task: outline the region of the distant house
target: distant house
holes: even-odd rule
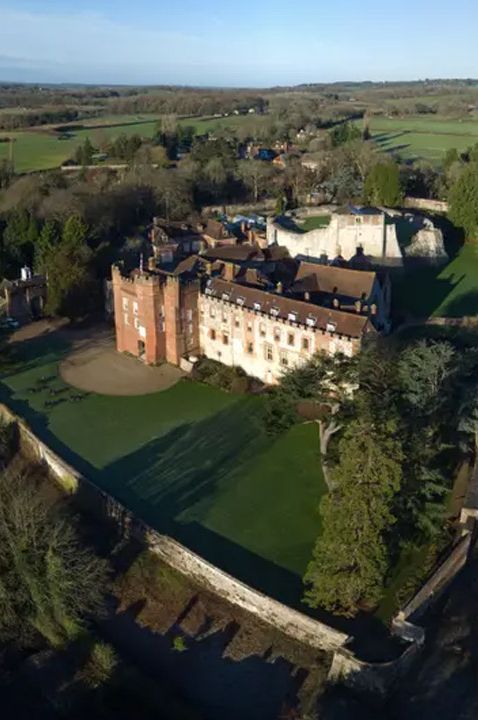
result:
[[[275,151],[270,148],[260,148],[254,157],[255,160],[270,162],[274,161],[277,155]]]

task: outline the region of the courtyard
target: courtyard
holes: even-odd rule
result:
[[[302,592],[301,579],[320,529],[319,502],[326,489],[320,469],[318,428],[314,423],[299,425],[275,440],[266,435],[262,421],[263,399],[257,396],[229,394],[171,373],[166,366],[145,369],[136,359],[117,355],[105,330],[98,331],[39,326],[40,333],[24,328],[13,338],[11,359],[2,372],[1,399],[26,420],[38,436],[81,472],[161,532],[171,535],[215,564],[253,586],[298,608]]]

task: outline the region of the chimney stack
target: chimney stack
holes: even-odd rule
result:
[[[335,309],[339,309],[340,307],[340,302],[338,298],[334,298],[333,301],[333,306]]]
[[[234,263],[230,262],[225,262],[224,265],[224,269],[223,276],[226,281],[233,282],[235,278],[236,274],[236,267]]]
[[[283,286],[282,282],[279,281],[277,284],[276,288],[276,292],[279,294],[282,294],[283,292]]]
[[[304,296],[304,300],[307,302],[311,301],[310,300],[310,292],[306,291],[305,290]]]

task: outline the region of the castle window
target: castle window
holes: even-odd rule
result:
[[[335,332],[337,326],[335,322],[328,321],[326,325],[326,330],[331,333]]]
[[[215,329],[210,329],[210,336],[211,340],[215,340],[216,338],[216,333]]]
[[[127,313],[124,313],[124,323],[127,327],[129,324],[129,318]]]
[[[292,322],[297,322],[297,313],[295,312],[290,312],[288,315],[288,320]]]
[[[258,302],[254,302],[253,306],[254,308],[254,310],[259,311],[261,310],[261,304]]]
[[[215,318],[216,312],[215,314],[215,309],[212,305],[210,308],[210,313],[209,313],[211,318]]]
[[[188,309],[186,315],[188,322],[190,322],[192,321],[193,313],[191,309]]]
[[[287,337],[288,345],[293,347],[295,339],[293,333],[289,333]]]
[[[138,311],[139,309],[138,304],[135,300],[133,303],[133,313],[136,317],[138,315]]]
[[[223,323],[227,323],[228,319],[227,315],[224,312],[222,316],[222,321]]]
[[[193,325],[191,322],[188,326],[188,334],[191,335],[193,334]]]
[[[248,354],[252,354],[254,350],[253,344],[252,342],[248,342],[247,345],[247,352]]]
[[[264,323],[260,323],[259,330],[261,336],[264,337],[266,336],[266,327]]]
[[[276,317],[279,315],[280,311],[281,310],[277,307],[274,306],[270,308],[270,314]]]
[[[135,317],[134,320],[134,325],[135,329],[139,330],[140,325],[137,317]]]
[[[228,345],[229,343],[229,337],[225,332],[222,336],[222,341],[224,345]]]
[[[240,320],[236,315],[235,320],[235,327],[238,328],[240,327]]]
[[[310,343],[309,338],[305,337],[303,337],[302,340],[302,349],[305,351],[309,351],[310,347]]]
[[[280,328],[276,327],[275,329],[274,327],[274,339],[276,342],[280,342],[281,338],[281,332]]]
[[[122,299],[122,304],[123,310],[127,311],[128,309],[129,301],[128,303],[128,298],[124,297]]]
[[[245,301],[245,298],[241,296],[239,296],[238,298],[237,296],[236,302],[238,305],[243,306]]]
[[[286,367],[290,364],[289,363],[288,357],[286,352],[281,352],[280,355],[280,364],[285,367]]]
[[[308,316],[306,319],[306,324],[311,327],[315,327],[317,323],[317,319],[316,317],[312,315],[308,315]]]
[[[252,330],[252,322],[250,321],[248,321],[247,325],[247,329],[250,333]]]
[[[273,350],[272,346],[268,345],[266,345],[264,346],[265,352],[265,359],[269,362],[273,361]]]

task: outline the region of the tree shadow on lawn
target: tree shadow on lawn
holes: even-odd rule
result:
[[[456,318],[471,316],[478,316],[478,289],[473,291],[465,292],[457,296],[446,303],[442,314],[447,317]]]
[[[444,267],[420,265],[415,266],[407,264],[404,269],[390,269],[390,275],[392,283],[392,318],[396,324],[411,318],[425,319],[431,316],[442,304],[456,286],[463,278],[444,279],[440,277]]]
[[[47,416],[31,408],[27,401],[15,398],[9,388],[0,382],[0,400],[26,421],[38,437],[94,485],[112,496],[158,532],[171,536],[214,565],[254,588],[308,615],[357,638],[357,651],[372,655],[392,652],[383,642],[388,634],[383,624],[371,615],[364,614],[354,619],[340,618],[320,609],[311,609],[302,603],[304,588],[300,576],[231,540],[204,525],[201,521],[208,508],[216,502],[222,486],[239,481],[255,458],[271,441],[263,432],[254,399],[231,406],[202,421],[180,425],[134,452],[100,469],[96,468],[66,445],[49,429]],[[79,506],[103,519],[109,519],[107,495],[103,500],[86,485],[79,490],[77,501]],[[121,518],[117,517],[117,527],[111,527],[111,533],[121,532]],[[281,529],[269,528],[264,520],[264,536],[270,531],[281,533]],[[257,513],[265,512],[263,507],[257,507]]]
[[[61,330],[54,330],[33,338],[21,341],[17,341],[7,346],[8,350],[8,358],[7,365],[0,374],[0,378],[5,378],[18,373],[23,374],[43,365],[58,361],[72,348],[72,341],[66,338],[64,334]]]

